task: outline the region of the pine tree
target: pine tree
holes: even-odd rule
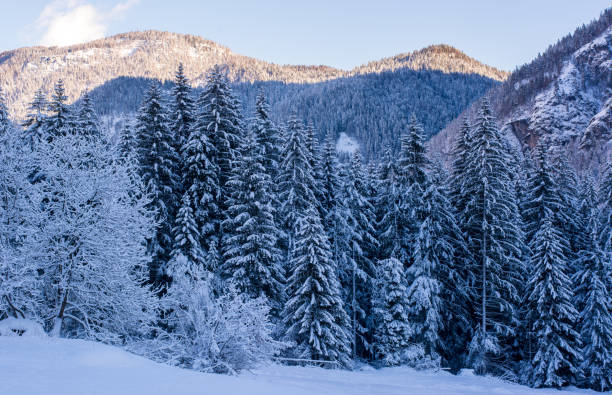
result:
[[[488,101],[484,99],[475,128],[472,135],[472,144],[467,155],[468,161],[465,170],[466,181],[463,185],[463,195],[470,197],[460,216],[462,228],[467,238],[469,251],[471,256],[470,261],[476,263],[471,269],[471,275],[476,281],[473,288],[472,306],[479,306],[474,313],[481,323],[475,329],[470,346],[470,359],[478,374],[508,369],[507,354],[501,352],[505,345],[511,342],[518,324],[517,309],[520,299],[516,286],[519,282],[519,272],[522,268],[522,254],[524,250],[520,216],[518,210],[515,186],[512,179],[508,155],[505,145],[492,115]],[[497,356],[497,360],[493,360],[492,356]]]
[[[596,207],[591,205],[591,212],[586,234],[584,238],[584,249],[579,252],[576,264],[578,271],[574,274],[573,281],[576,285],[575,296],[575,304],[580,310],[579,329],[583,346],[581,351],[583,359],[581,369],[582,380],[586,386],[598,391],[606,391],[612,389],[612,314],[610,310],[612,305],[612,299],[609,286],[609,264],[604,253],[600,247],[597,233],[598,227],[598,215]]]
[[[76,133],[89,137],[95,136],[96,138],[101,137],[100,128],[98,118],[95,112],[90,94],[87,92],[82,96],[80,108],[76,116],[76,125],[74,125],[76,129]]]
[[[558,228],[563,222],[568,220],[565,214],[564,206],[559,189],[552,170],[551,170],[549,157],[546,151],[546,143],[543,139],[537,146],[536,151],[537,167],[531,174],[527,181],[528,194],[525,202],[523,206],[523,211],[525,216],[526,240],[529,244],[541,226],[544,219],[549,211],[555,214],[554,222]]]
[[[132,120],[126,120],[121,129],[119,138],[118,147],[118,152],[122,160],[124,160],[135,155],[136,149],[136,137],[134,131],[134,125]]]
[[[182,158],[182,188],[188,196],[194,209],[195,220],[200,236],[200,246],[207,257],[205,261],[205,269],[211,273],[215,272],[219,262],[219,254],[221,221],[223,220],[221,208],[224,204],[219,179],[220,171],[217,160],[216,149],[210,138],[209,124],[206,123],[204,116],[200,115],[192,126],[181,150]],[[198,102],[199,107],[202,102]]]
[[[268,299],[275,315],[279,313],[284,299],[283,294],[284,274],[281,265],[281,254],[277,246],[279,231],[275,222],[275,211],[270,196],[272,188],[272,180],[263,165],[263,157],[255,144],[255,137],[249,132],[227,185],[230,193],[227,199],[227,217],[222,224],[225,230],[224,239],[224,247],[222,272],[224,277],[230,279],[239,292],[247,294],[254,298],[264,296]]]
[[[0,137],[5,135],[9,133],[9,129],[13,127],[9,118],[8,111],[5,102],[5,97],[0,87]]]
[[[406,302],[406,282],[403,265],[400,261],[394,258],[390,258],[378,262],[376,275],[374,312],[376,319],[376,329],[374,337],[374,355],[386,366],[399,365],[402,361],[402,353],[409,347],[410,324],[408,316],[409,307]]]
[[[179,183],[177,174],[178,156],[174,148],[173,135],[168,125],[167,114],[162,98],[161,90],[157,84],[153,83],[149,88],[137,117],[136,134],[136,154],[139,164],[139,173],[151,196],[150,208],[156,211],[157,233],[148,241],[148,252],[152,258],[150,266],[150,274],[151,280],[157,282],[165,279],[164,275],[165,266],[169,259],[173,244],[172,226],[175,220],[175,213],[179,204],[176,200],[176,193]]]
[[[536,339],[535,354],[531,362],[532,368],[528,383],[534,387],[560,387],[574,382],[580,361],[579,335],[574,329],[578,314],[572,303],[573,294],[571,281],[568,275],[568,262],[563,252],[567,243],[553,223],[552,212],[549,212],[532,240],[531,247],[532,255],[530,264],[532,271],[528,286],[528,296],[527,301],[531,307],[532,332]]]
[[[46,119],[45,126],[45,138],[49,143],[54,137],[66,135],[68,132],[70,116],[70,112],[66,103],[67,99],[65,92],[64,84],[61,78],[54,87],[54,91],[48,104],[49,115]]]
[[[321,218],[325,218],[327,214],[323,207],[322,203],[324,199],[323,180],[323,176],[321,164],[321,154],[318,141],[313,124],[309,123],[305,128],[305,144],[310,165],[315,183],[314,184],[314,188],[315,199]]]
[[[372,295],[372,286],[375,270],[373,259],[374,252],[378,245],[375,235],[375,224],[374,209],[366,195],[365,177],[361,163],[361,158],[359,152],[355,152],[344,176],[341,210],[338,214],[344,218],[345,223],[338,236],[341,240],[342,255],[337,263],[339,275],[344,295],[345,308],[352,321],[352,332],[353,356],[364,355],[370,351],[371,331],[373,325],[371,321]]]
[[[316,205],[314,190],[315,184],[312,169],[310,165],[301,123],[295,117],[288,122],[287,141],[281,155],[283,159],[280,165],[280,170],[277,182],[280,203],[279,212],[279,225],[284,233],[283,247],[289,255],[293,249],[293,242],[296,231],[297,220],[311,207]]]
[[[471,129],[468,118],[464,117],[462,125],[453,146],[452,153],[453,158],[451,175],[449,180],[450,192],[450,198],[457,213],[464,213],[465,206],[467,205],[470,198],[465,192],[471,188],[464,185],[470,179],[467,172],[470,161],[469,154],[473,143]]]
[[[400,205],[401,209],[404,214],[401,223],[401,238],[404,250],[409,251],[413,251],[416,235],[423,217],[422,209],[420,199],[427,186],[427,169],[430,162],[426,155],[426,150],[423,139],[423,130],[421,126],[414,115],[412,115],[408,129],[408,133],[402,136],[400,157],[398,162],[399,182],[403,197]],[[404,262],[407,268],[412,264],[410,252],[405,254],[408,260]]]
[[[44,138],[44,126],[46,117],[45,113],[48,107],[46,97],[42,89],[36,90],[36,92],[33,100],[28,107],[28,113],[25,120],[22,125],[24,128],[24,132],[28,143],[32,149],[37,144]]]
[[[171,253],[172,258],[176,260],[180,254],[186,258],[188,262],[198,265],[206,269],[205,255],[200,244],[200,233],[197,225],[191,200],[188,193],[184,193],[180,207],[178,210],[173,231],[174,238],[173,249]]]
[[[423,356],[435,363],[440,364],[439,358],[444,354],[448,357],[452,348],[448,343],[460,343],[460,339],[444,339],[442,335],[445,329],[455,329],[457,335],[466,334],[466,287],[465,280],[455,266],[456,258],[464,254],[466,249],[461,232],[456,222],[455,217],[443,186],[441,170],[437,168],[421,198],[423,219],[415,240],[412,260],[413,264],[407,270],[408,291],[407,300],[409,311],[411,334],[411,342],[423,349]]]
[[[207,75],[206,86],[196,102],[196,106],[198,110],[195,128],[201,131],[205,131],[214,149],[213,157],[208,158],[218,170],[218,183],[221,193],[221,197],[218,203],[220,212],[225,212],[226,183],[231,174],[232,167],[242,140],[242,119],[239,110],[239,103],[233,94],[227,78],[224,74],[221,67],[215,66]]]
[[[599,232],[599,236],[600,244],[603,249],[609,256],[609,261],[612,261],[612,160],[608,160],[608,162],[602,173],[602,174],[599,186],[599,204],[601,208],[601,228]]]
[[[296,342],[295,356],[302,359],[335,361],[344,366],[349,366],[350,344],[348,336],[349,319],[343,307],[339,284],[331,257],[330,247],[315,207],[310,205],[297,220],[295,242],[293,246],[290,275],[287,289],[288,299],[283,314],[288,340]]]
[[[321,182],[322,194],[321,204],[326,215],[323,219],[324,228],[327,230],[331,245],[334,246],[334,239],[337,232],[336,223],[337,217],[334,213],[340,192],[339,165],[335,147],[335,142],[332,135],[328,134],[325,141],[321,163],[321,170],[322,178]],[[336,259],[334,253],[334,261]]]
[[[399,181],[398,170],[388,150],[384,156],[382,167],[379,176],[379,192],[376,203],[377,211],[377,219],[378,239],[380,243],[380,256],[382,259],[395,258],[403,262],[409,262],[409,250],[405,249],[405,244],[403,241],[402,227],[405,216],[402,210],[404,195],[400,186]]]
[[[262,90],[257,97],[255,105],[255,115],[251,125],[251,130],[255,137],[255,142],[261,153],[265,170],[272,180],[276,179],[279,170],[279,166],[281,161],[280,154],[282,146],[282,141],[280,137],[280,132],[269,116],[270,109]]]
[[[183,63],[180,63],[176,72],[174,84],[172,91],[172,106],[170,123],[170,127],[175,137],[176,143],[176,151],[180,153],[182,148],[189,136],[190,131],[195,120],[195,114],[194,103],[191,94],[191,88],[189,82],[184,73]]]

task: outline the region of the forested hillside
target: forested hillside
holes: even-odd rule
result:
[[[608,9],[596,20],[579,28],[550,47],[531,62],[512,72],[506,81],[494,88],[488,93],[504,133],[517,138],[521,145],[533,147],[541,137],[548,137],[567,147],[572,164],[581,169],[592,169],[596,175],[606,161],[611,149],[612,106],[612,9]],[[461,127],[463,115],[459,117],[430,142],[434,150],[449,155],[453,140]],[[472,117],[477,111],[477,104],[466,110]]]
[[[233,88],[245,114],[253,113],[256,96],[263,92],[269,100],[274,120],[281,124],[294,115],[307,122],[316,125],[317,136],[321,141],[329,132],[335,139],[343,132],[357,140],[363,154],[367,160],[378,160],[384,149],[389,148],[396,154],[399,150],[398,137],[407,126],[411,114],[417,115],[423,124],[427,138],[441,130],[471,103],[497,84],[490,79],[474,74],[445,73],[438,71],[416,71],[404,68],[375,74],[368,74],[336,79],[324,82],[308,84],[289,84],[277,81],[232,84]],[[151,80],[134,78],[117,78],[90,92],[96,111],[110,124],[106,125],[113,130],[120,129],[125,118],[133,117]],[[164,86],[167,91],[172,88],[168,81]]]

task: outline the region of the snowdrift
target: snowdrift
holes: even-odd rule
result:
[[[558,390],[536,390],[490,378],[485,378],[467,375],[453,376],[445,372],[418,372],[408,368],[369,369],[355,372],[271,365],[252,372],[246,372],[237,377],[201,373],[159,364],[117,348],[89,341],[33,337],[0,336],[0,394],[21,395],[109,395],[167,394],[246,395],[300,395],[305,394],[328,395],[371,395],[448,394],[452,395],[469,394],[559,394]],[[571,389],[562,393],[595,393],[591,391]]]

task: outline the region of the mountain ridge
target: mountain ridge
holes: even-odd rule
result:
[[[119,34],[90,42],[63,47],[24,47],[0,53],[0,79],[12,116],[21,119],[25,115],[28,104],[37,89],[41,88],[48,92],[59,78],[63,77],[69,102],[74,102],[85,91],[91,90],[114,78],[125,76],[134,77],[155,78],[163,81],[172,79],[179,62],[184,64],[186,74],[195,86],[201,86],[205,80],[206,71],[216,64],[226,65],[229,80],[235,82],[277,81],[285,83],[314,83],[372,73],[378,73],[406,68],[414,70],[437,70],[447,73],[460,73],[477,74],[501,82],[508,73],[474,60],[459,50],[447,45],[434,45],[416,51],[400,54],[364,64],[347,71],[323,65],[281,65],[232,52],[230,48],[198,36],[152,30]]]

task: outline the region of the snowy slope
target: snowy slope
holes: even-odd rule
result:
[[[497,379],[476,377],[471,375],[453,376],[444,372],[417,372],[408,368],[372,369],[354,372],[310,368],[288,367],[272,365],[253,372],[246,372],[237,377],[200,373],[159,364],[128,353],[118,348],[81,340],[5,337],[0,336],[0,394],[27,395],[95,395],[181,394],[300,395],[304,394],[337,395],[348,394],[352,395],[465,394],[558,394],[558,390],[536,390],[503,382]],[[586,394],[594,392],[583,390],[567,390],[562,393]]]

